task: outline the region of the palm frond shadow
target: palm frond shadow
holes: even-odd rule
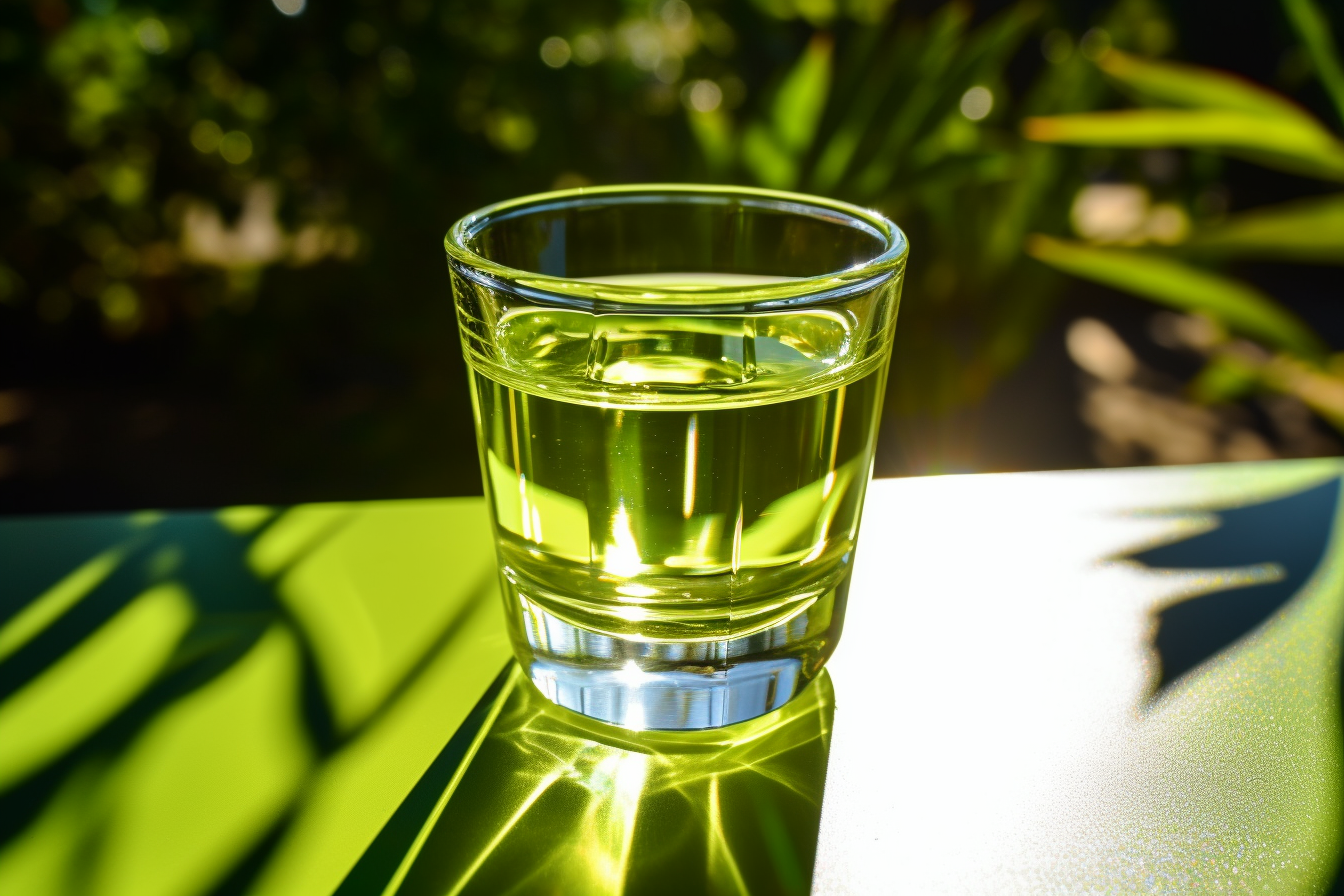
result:
[[[1243,568],[1253,575],[1241,585],[1225,585],[1168,606],[1159,611],[1155,646],[1160,658],[1160,675],[1153,697],[1157,698],[1177,679],[1228,648],[1269,619],[1302,589],[1327,555],[1340,496],[1341,480],[1337,478],[1280,498],[1253,505],[1218,511],[1218,525],[1210,531],[1128,555],[1129,559],[1149,568],[1172,570],[1225,570]]]
[[[170,580],[189,596],[195,615],[161,670],[141,691],[87,734],[47,755],[36,769],[0,793],[0,851],[25,832],[80,769],[114,767],[155,720],[237,667],[269,630],[282,626],[298,649],[298,722],[315,755],[308,774],[375,724],[460,631],[474,604],[465,601],[362,718],[342,728],[323,678],[315,642],[278,593],[283,575],[332,541],[353,518],[339,513],[289,553],[284,567],[262,574],[249,561],[249,551],[284,514],[282,510],[251,531],[237,532],[212,513],[183,513],[136,524],[126,517],[56,519],[5,525],[35,534],[24,544],[10,542],[5,564],[8,584],[0,595],[0,618],[11,620],[41,597],[41,589],[91,553],[120,552],[116,568],[44,628],[0,661],[0,703],[32,684],[155,585]],[[254,833],[250,846],[220,876],[209,892],[218,896],[247,891],[286,837],[305,787],[300,785],[288,807]],[[103,848],[106,831],[87,831],[77,851],[91,868]],[[470,594],[490,590],[491,583],[476,582]]]
[[[1245,572],[1162,608],[1155,614],[1157,627],[1153,645],[1159,660],[1158,673],[1142,708],[1149,712],[1159,705],[1177,684],[1220,655],[1232,651],[1276,617],[1296,597],[1319,570],[1339,535],[1334,531],[1344,488],[1344,479],[1334,477],[1303,490],[1256,504],[1217,511],[1213,529],[1124,556],[1155,571]],[[1344,659],[1338,660],[1335,719],[1344,721]],[[1341,855],[1328,895],[1344,896],[1344,859]],[[1336,642],[1344,644],[1344,632]]]

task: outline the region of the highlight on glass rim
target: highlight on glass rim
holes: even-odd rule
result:
[[[468,896],[472,894],[1265,893],[1313,896],[1344,891],[1344,7],[1326,0],[586,0],[403,0],[338,4],[313,0],[26,0],[0,5],[0,896]]]

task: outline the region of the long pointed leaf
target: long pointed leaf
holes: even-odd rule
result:
[[[768,119],[753,122],[745,129],[740,147],[742,162],[760,184],[773,188],[791,188],[797,183],[801,159],[811,142],[826,105],[831,79],[832,40],[829,35],[819,34],[814,36],[776,90]]]
[[[1027,241],[1027,252],[1033,257],[1064,272],[1128,292],[1180,310],[1206,312],[1235,330],[1301,356],[1320,359],[1327,350],[1314,332],[1294,314],[1254,287],[1168,258],[1132,250],[1101,248],[1058,240],[1044,235],[1034,235]]]
[[[1193,65],[1151,60],[1112,50],[1098,62],[1099,67],[1111,78],[1143,100],[1194,108],[1233,110],[1278,119],[1315,121],[1303,108],[1276,93],[1233,74]]]
[[[1344,264],[1344,192],[1262,208],[1234,215],[1219,223],[1197,229],[1185,243],[1189,247],[1237,254],[1242,257],[1276,258],[1305,262]]]
[[[699,145],[709,171],[716,175],[726,170],[731,163],[734,149],[734,142],[731,122],[727,115],[718,109],[707,112],[688,110],[687,119],[692,134]]]
[[[831,78],[832,41],[829,35],[819,34],[812,38],[798,61],[782,82],[773,104],[772,119],[773,131],[784,149],[795,155],[801,154],[811,143],[827,100]]]
[[[1344,71],[1331,33],[1329,21],[1318,7],[1310,0],[1284,0],[1284,7],[1292,24],[1302,40],[1320,80],[1333,101],[1340,118],[1344,122]]]
[[[1025,119],[1022,132],[1030,139],[1043,142],[1120,147],[1183,147],[1212,149],[1246,157],[1286,170],[1344,181],[1344,143],[1312,121],[1268,120],[1264,116],[1229,110],[1191,110],[1141,109]]]
[[[743,163],[759,184],[776,189],[792,188],[797,175],[797,160],[781,148],[777,140],[765,126],[758,122],[747,127],[741,143],[741,155]]]
[[[1040,15],[1041,7],[1033,2],[1022,2],[997,16],[970,35],[960,51],[954,46],[965,18],[956,18],[956,7],[950,7],[943,28],[934,29],[918,81],[906,100],[881,152],[865,168],[858,183],[860,195],[872,195],[890,182],[898,168],[903,168],[902,153],[921,128],[927,132],[937,116],[944,116],[956,108],[957,101],[964,90],[986,75],[999,75],[1006,59],[1025,37],[1031,24]],[[949,41],[946,52],[940,56],[934,52],[944,34]]]
[[[991,227],[983,245],[984,268],[990,277],[998,277],[1000,271],[1015,263],[1027,233],[1059,206],[1055,193],[1060,189],[1060,173],[1065,165],[1060,153],[1050,151],[1046,146],[1022,146],[1018,156],[1018,171],[1012,180],[1002,202],[994,213]],[[1069,113],[1095,108],[1104,83],[1093,65],[1078,55],[1064,64],[1051,67],[1022,99],[1021,108],[1030,114]]]
[[[885,46],[874,47],[850,63],[860,73],[858,78],[851,77],[848,84],[837,84],[837,99],[849,104],[841,110],[828,132],[830,137],[821,147],[811,175],[810,187],[819,192],[830,192],[846,173],[855,152],[870,129],[871,123],[881,105],[892,92],[892,87],[901,73],[908,54],[903,51],[909,39],[909,34],[892,33]],[[877,34],[872,40],[884,41],[885,35]]]
[[[936,104],[945,71],[952,65],[956,47],[970,15],[964,5],[952,3],[945,6],[933,22],[913,74],[913,83],[908,85],[906,94],[900,97],[900,103],[873,156],[858,174],[852,192],[864,197],[874,196],[887,184],[898,165],[905,149]]]

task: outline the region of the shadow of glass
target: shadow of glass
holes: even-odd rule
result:
[[[776,713],[729,728],[702,732],[631,732],[598,723],[552,705],[514,668],[500,695],[498,713],[425,836],[403,866],[398,891],[402,896],[547,892],[730,893],[753,892],[804,894],[810,890],[834,710],[834,692],[825,672],[800,695]]]

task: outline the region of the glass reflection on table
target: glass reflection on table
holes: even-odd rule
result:
[[[729,728],[700,732],[632,732],[595,722],[550,704],[515,667],[496,702],[497,714],[442,805],[442,810],[407,858],[392,889],[407,896],[541,892],[735,893],[739,892],[806,893],[810,889],[834,707],[833,686],[825,673],[780,711]]]

